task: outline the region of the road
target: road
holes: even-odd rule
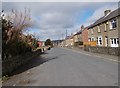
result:
[[[116,62],[112,62],[112,61],[91,55],[86,55],[88,54],[77,52],[79,51],[74,51],[69,49],[59,48],[54,48],[46,52],[40,56],[31,60],[31,61],[16,72],[16,75],[12,76],[11,76],[9,80],[3,83],[4,86],[44,86],[117,86],[118,82],[118,65]]]

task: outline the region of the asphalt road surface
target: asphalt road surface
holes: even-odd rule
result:
[[[50,50],[45,52],[45,53],[36,58],[35,58],[32,60],[27,64],[20,68],[14,75],[10,77],[11,78],[2,84],[5,86],[46,86],[117,86],[118,84],[118,63],[105,59],[91,55],[88,55],[84,53],[80,53],[79,51],[73,51],[69,49],[59,48],[54,48]]]

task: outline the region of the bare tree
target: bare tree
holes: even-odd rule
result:
[[[25,8],[24,12],[19,11],[15,10],[12,9],[12,10],[6,17],[7,20],[13,23],[13,27],[7,32],[8,34],[7,33],[8,37],[8,41],[6,42],[9,42],[9,40],[16,39],[17,39],[21,36],[19,35],[22,35],[22,32],[27,28],[32,26],[32,21],[30,15],[30,9],[27,9]]]

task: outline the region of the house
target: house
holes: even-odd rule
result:
[[[74,35],[70,35],[72,36],[67,36],[64,41],[64,46],[73,46],[74,44],[74,38],[73,40]]]
[[[71,35],[70,38],[70,46],[74,46],[74,35]]]
[[[80,30],[79,32],[73,33],[69,36],[66,37],[64,41],[63,39],[62,45],[65,46],[74,46],[76,42],[77,43],[82,41],[82,34]]]
[[[88,28],[86,27],[82,29],[82,40],[84,45],[89,45],[88,36]]]
[[[63,46],[70,46],[70,36],[67,36],[64,41],[66,41],[64,43],[65,45]]]
[[[74,33],[74,43],[81,41],[82,41],[82,34],[80,30],[79,33],[78,31],[75,35]]]
[[[112,47],[118,47],[119,43],[118,32],[119,27],[118,24],[118,20],[120,20],[120,13],[118,13],[118,10],[120,10],[120,8],[118,9],[117,9],[111,12],[111,10],[105,10],[104,12],[104,16],[99,19],[94,23],[88,27],[88,39],[90,42],[95,41],[97,46],[100,46],[109,47],[107,46]]]
[[[57,46],[60,45],[63,40],[54,40],[52,41],[53,45],[53,46]]]
[[[36,42],[38,43],[38,47],[42,47],[43,46],[43,42],[41,41]]]
[[[65,39],[62,39],[64,40],[60,43],[61,47],[64,47],[66,44]]]

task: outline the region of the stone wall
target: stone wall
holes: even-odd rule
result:
[[[42,54],[41,49],[38,50],[33,52],[29,52],[24,55],[17,56],[11,59],[11,58],[6,59],[2,61],[2,74],[3,76],[7,74],[8,75],[13,71],[19,67],[26,63],[31,59],[41,54],[41,52]]]
[[[83,50],[86,50],[90,52],[97,53],[106,54],[118,56],[120,55],[120,47],[103,47],[95,46],[93,47],[87,47]]]

